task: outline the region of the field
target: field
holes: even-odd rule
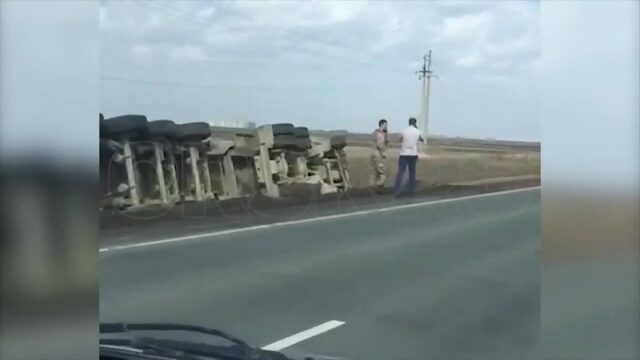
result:
[[[521,178],[540,178],[540,159],[539,144],[533,143],[503,142],[490,142],[479,140],[459,140],[455,139],[435,140],[429,139],[429,145],[427,151],[427,156],[418,160],[417,171],[417,180],[420,188],[429,188],[437,185],[463,183],[478,183]],[[362,137],[349,135],[348,146],[345,150],[347,154],[348,164],[352,186],[357,188],[370,186],[372,172],[371,154],[373,144]],[[386,186],[392,186],[397,169],[399,149],[393,142],[386,159]]]
[[[437,147],[443,150],[458,151],[465,151],[470,150],[492,152],[515,151],[540,152],[540,142],[534,142],[517,141],[486,139],[478,139],[458,137],[429,137],[428,143]],[[346,134],[349,145],[360,146],[370,146],[372,143],[372,135],[359,133],[346,133],[337,131],[338,134]],[[389,133],[389,147],[400,147],[399,134],[393,133]]]

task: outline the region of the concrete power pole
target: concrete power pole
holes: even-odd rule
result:
[[[419,75],[419,79],[422,80],[421,112],[418,126],[422,133],[422,136],[425,142],[422,147],[422,153],[426,153],[426,149],[428,134],[428,118],[429,106],[430,86],[431,78],[436,77],[431,69],[431,50],[429,50],[427,55],[423,56],[423,68],[415,72]]]

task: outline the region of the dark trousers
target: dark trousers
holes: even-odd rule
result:
[[[408,170],[409,174],[408,182],[407,183],[408,187],[407,192],[409,195],[413,195],[415,191],[416,181],[416,168],[417,156],[406,156],[400,155],[398,163],[398,169],[395,182],[394,192],[395,196],[399,196],[403,194],[403,180],[406,170]]]

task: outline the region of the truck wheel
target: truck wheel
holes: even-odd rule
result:
[[[299,138],[308,138],[309,136],[309,131],[307,127],[295,127],[294,130],[294,136],[298,137]]]
[[[294,125],[289,123],[281,123],[277,124],[271,124],[273,136],[286,135],[293,135],[294,133]]]
[[[332,148],[335,148],[340,149],[345,147],[346,145],[346,137],[343,135],[338,135],[331,137],[330,142]]]
[[[148,122],[146,116],[142,115],[124,115],[106,119],[103,122],[103,127],[105,135],[109,137],[119,137],[120,135],[131,134],[135,134],[140,135],[146,131]]]
[[[299,148],[305,151],[312,148],[312,143],[310,139],[308,138],[297,138],[297,143]]]
[[[101,139],[106,138],[106,131],[104,127],[104,123],[105,121],[104,117],[102,113],[99,113],[99,138]]]
[[[176,125],[173,121],[169,120],[156,120],[148,122],[148,127],[147,132],[149,137],[153,138],[162,137],[171,138],[176,136]]]
[[[211,131],[210,127],[208,123],[200,122],[191,123],[183,124],[176,125],[176,138],[182,141],[189,140],[203,140],[207,138],[211,135]]]
[[[274,136],[273,143],[274,148],[293,149],[298,147],[298,143],[296,138],[292,135],[277,135],[279,136]]]

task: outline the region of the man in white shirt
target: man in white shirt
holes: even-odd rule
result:
[[[410,118],[408,127],[402,131],[401,136],[402,145],[398,165],[398,169],[395,182],[394,193],[396,197],[403,195],[403,182],[404,174],[408,169],[409,175],[407,184],[408,186],[407,192],[409,195],[413,195],[415,191],[416,181],[416,164],[418,156],[418,143],[424,141],[417,127],[417,122],[415,118]]]

